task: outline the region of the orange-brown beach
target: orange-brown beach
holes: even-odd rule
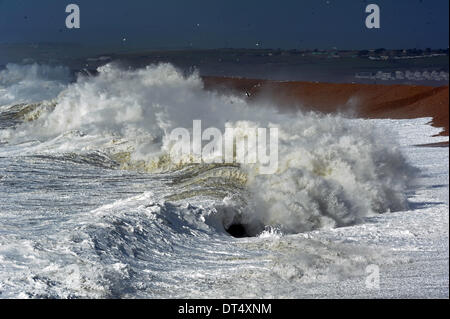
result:
[[[270,98],[279,105],[285,111],[295,110],[300,108],[304,110],[311,110],[326,113],[332,113],[341,112],[363,118],[382,118],[405,119],[425,117],[433,118],[431,125],[445,129],[439,134],[449,136],[449,86],[436,87],[409,85],[348,84],[300,82],[283,82],[253,79],[214,77],[203,77],[206,89],[215,90],[230,90],[247,95],[250,99],[255,100],[259,98]],[[448,146],[448,141],[444,144]]]

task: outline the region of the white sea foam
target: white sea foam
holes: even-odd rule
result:
[[[0,113],[0,127],[16,110],[26,122],[0,132],[0,169],[0,297],[5,298],[109,298],[196,298],[247,298],[448,296],[448,148],[422,148],[411,145],[449,139],[430,137],[440,131],[428,125],[429,119],[401,120],[357,120],[306,113],[281,115],[268,105],[248,105],[244,99],[204,91],[201,79],[195,74],[185,77],[170,65],[151,66],[145,69],[124,71],[112,65],[101,68],[98,77],[82,77],[65,89],[50,103],[12,108]],[[204,125],[222,129],[226,122],[232,127],[279,127],[279,166],[275,175],[258,175],[258,165],[225,166],[200,165],[162,166],[150,174],[138,171],[149,167],[130,165],[133,161],[161,159],[171,146],[166,138],[172,127],[191,127],[193,119],[201,119]],[[406,149],[408,158],[425,171],[419,179],[420,188],[408,193],[411,210],[368,218],[369,223],[350,227],[325,229],[359,222],[366,215],[406,207],[405,194],[410,168],[401,154]],[[380,265],[381,290],[368,290],[364,283],[368,264]],[[243,225],[254,238],[236,239],[227,234],[226,228],[235,223]],[[120,157],[131,170],[117,170],[112,155],[127,151],[130,158]]]
[[[386,131],[381,133],[368,123],[356,122],[337,116],[325,116],[312,113],[302,113],[287,115],[279,114],[275,107],[268,105],[250,105],[242,98],[205,91],[201,80],[197,73],[185,76],[170,64],[153,65],[139,70],[123,70],[111,64],[99,68],[97,77],[81,77],[59,93],[54,106],[43,106],[37,119],[22,124],[13,129],[0,131],[0,138],[12,145],[32,140],[40,141],[31,147],[27,145],[26,152],[80,153],[100,150],[112,155],[122,152],[129,152],[128,162],[152,163],[161,161],[161,157],[170,152],[170,131],[178,127],[191,128],[193,119],[200,119],[205,127],[279,127],[279,163],[277,173],[265,176],[258,174],[258,164],[242,164],[240,170],[245,173],[245,186],[249,193],[244,206],[227,199],[208,214],[208,220],[219,220],[225,229],[235,222],[244,225],[248,234],[255,235],[264,230],[266,226],[275,227],[285,233],[295,233],[321,228],[330,228],[357,223],[368,215],[407,208],[405,193],[412,171],[394,141],[385,137],[390,133]],[[20,74],[24,69],[9,66],[9,74]],[[34,66],[33,78],[48,73],[39,71],[39,66]],[[52,70],[61,76],[66,73],[62,70]],[[188,159],[180,158],[175,160],[189,163]],[[29,99],[37,97],[32,90]],[[12,83],[13,92],[18,91]]]
[[[68,68],[59,66],[51,66],[35,64],[22,65],[14,64],[7,64],[5,69],[0,71],[0,106],[11,104],[27,103],[38,102],[56,97],[62,90],[66,88],[70,80],[70,73]]]

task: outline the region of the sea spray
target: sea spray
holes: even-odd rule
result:
[[[109,156],[123,168],[154,172],[178,171],[189,167],[191,172],[187,179],[194,179],[206,164],[197,164],[190,158],[180,158],[175,161],[168,156],[171,150],[170,132],[176,128],[190,129],[194,120],[201,120],[204,126],[217,128],[274,127],[278,128],[278,167],[273,174],[261,175],[259,163],[243,163],[234,168],[242,173],[229,175],[217,173],[224,169],[219,166],[207,170],[202,181],[188,183],[182,193],[184,202],[215,194],[222,197],[223,202],[208,210],[205,222],[212,221],[225,229],[234,224],[241,224],[249,236],[257,235],[270,226],[286,233],[297,233],[315,229],[337,227],[358,223],[371,214],[404,209],[407,205],[405,193],[413,171],[404,158],[394,140],[386,143],[385,132],[381,133],[368,123],[335,116],[312,113],[280,114],[275,106],[249,105],[244,98],[204,90],[202,81],[197,73],[185,76],[170,64],[151,65],[143,69],[124,70],[111,63],[99,68],[96,77],[80,76],[75,83],[66,84],[51,106],[42,109],[32,121],[22,123],[13,128],[0,131],[0,139],[11,145],[35,140],[32,148],[28,148],[26,152],[43,153],[72,153],[81,154],[101,152]],[[228,191],[215,191],[224,175],[243,179],[245,191],[238,188],[231,194],[240,194],[246,198],[240,200],[234,195],[230,197]],[[223,182],[228,187],[235,187],[241,183]],[[36,76],[46,77],[46,73],[35,72]],[[205,189],[205,180],[214,181]],[[167,198],[177,199],[176,194],[168,194]]]
[[[8,105],[12,103],[16,104],[23,103],[29,103],[38,102],[56,97],[61,91],[65,89],[71,80],[70,70],[66,67],[35,64],[22,65],[14,64],[7,64],[4,70],[0,70],[0,106]]]

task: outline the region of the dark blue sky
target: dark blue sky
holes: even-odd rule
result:
[[[296,0],[292,1],[254,0],[123,0],[0,0],[0,43],[47,42],[73,42],[101,46],[139,48],[178,48],[191,46],[195,48],[241,47],[256,48],[258,42],[260,48],[329,48],[336,47],[343,49],[376,48],[380,47],[393,48],[418,47],[447,48],[449,35],[449,0]],[[366,29],[364,22],[366,15],[364,9],[368,3],[377,3],[381,9],[381,30]],[[81,29],[65,29],[65,6],[70,3],[79,4],[81,11]]]

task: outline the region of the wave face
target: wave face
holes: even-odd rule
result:
[[[80,76],[71,83],[66,69],[37,65],[26,66],[10,65],[0,73],[0,147],[0,189],[9,199],[0,204],[6,227],[0,238],[3,269],[3,295],[17,295],[22,290],[32,297],[53,297],[194,296],[200,280],[205,287],[216,285],[208,282],[207,274],[219,267],[224,275],[246,266],[245,259],[252,255],[253,268],[265,264],[253,250],[253,243],[242,246],[226,232],[236,226],[242,236],[258,236],[263,239],[327,228],[346,226],[362,222],[366,216],[407,208],[406,189],[413,172],[393,139],[365,121],[312,113],[281,114],[268,102],[250,106],[244,98],[204,90],[201,78],[195,73],[185,76],[170,64],[152,65],[142,69],[124,70],[112,63],[99,68],[96,77]],[[193,120],[202,120],[202,127],[226,128],[275,127],[279,129],[278,168],[274,174],[260,175],[258,164],[195,164],[191,158],[168,158],[173,145],[168,138],[171,130],[179,127],[191,129]],[[312,245],[301,243],[301,251],[312,253],[302,262],[307,264],[316,249],[325,249],[318,243]],[[25,217],[27,226],[18,227]],[[201,265],[204,276],[197,274]],[[290,270],[297,272],[299,264]],[[236,276],[238,283],[244,278]]]

